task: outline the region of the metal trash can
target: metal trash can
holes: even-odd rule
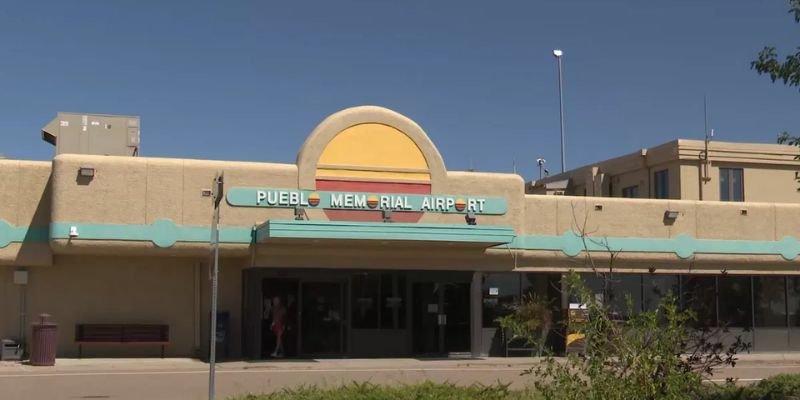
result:
[[[31,346],[30,365],[39,366],[52,366],[55,364],[57,340],[57,325],[53,322],[49,321],[50,314],[39,314],[39,321],[32,323],[32,337]]]
[[[23,352],[22,346],[15,341],[10,339],[1,339],[0,344],[3,346],[0,350],[0,360],[5,361],[17,361],[21,360]]]

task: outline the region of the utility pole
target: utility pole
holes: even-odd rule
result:
[[[562,61],[563,51],[559,49],[555,49],[552,54],[557,58],[558,70],[559,99],[560,109],[560,131],[561,153],[561,173],[564,173],[566,169],[565,167],[566,163],[565,158],[565,123],[564,112],[563,89],[563,78]]]
[[[218,172],[214,179],[212,189],[212,197],[214,209],[212,217],[211,239],[212,263],[211,309],[209,357],[209,373],[208,400],[215,400],[215,374],[217,327],[217,305],[218,283],[219,259],[219,236],[220,204],[224,194],[224,185],[223,172]]]

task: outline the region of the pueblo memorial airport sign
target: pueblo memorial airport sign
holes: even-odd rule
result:
[[[433,195],[322,191],[315,191],[288,189],[267,189],[234,187],[228,190],[226,197],[228,203],[232,206],[250,207],[281,208],[306,207],[311,208],[354,210],[387,210],[417,212],[452,213],[464,213],[471,212],[484,215],[501,215],[506,213],[507,209],[506,199],[494,197],[481,197],[458,195]]]

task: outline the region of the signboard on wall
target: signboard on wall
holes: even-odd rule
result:
[[[507,204],[505,198],[456,195],[429,195],[328,191],[314,191],[290,189],[269,189],[234,187],[227,192],[227,202],[232,206],[246,207],[287,208],[302,207],[328,209],[357,210],[386,210],[416,212],[455,213],[466,213],[471,212],[477,215],[504,215],[507,211]]]

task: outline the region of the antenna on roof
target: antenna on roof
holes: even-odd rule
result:
[[[474,172],[473,163],[472,159],[470,158],[469,162],[469,166],[468,171],[470,172]]]
[[[514,174],[518,173],[517,172],[516,164],[516,160],[514,158],[512,161],[512,169]]]
[[[709,144],[713,136],[713,129],[709,132],[708,126],[708,122],[707,99],[704,94],[703,104],[704,110],[704,149],[702,155],[703,165],[701,181],[706,182],[712,180],[709,176]],[[701,196],[700,200],[702,200],[702,188],[701,191]]]
[[[706,141],[710,140],[709,139],[708,121],[707,104],[707,99],[705,95],[704,96],[703,104],[704,108],[704,136]]]

